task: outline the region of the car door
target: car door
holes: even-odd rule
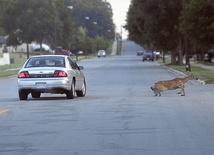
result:
[[[68,57],[69,62],[72,69],[75,75],[76,82],[75,85],[75,89],[77,90],[81,90],[84,79],[84,76],[82,72],[80,71],[78,66],[75,61]]]

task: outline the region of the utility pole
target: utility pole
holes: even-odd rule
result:
[[[187,35],[188,37],[187,30],[187,18],[186,20],[187,16],[187,13],[186,0],[183,0],[183,4],[184,14],[184,50],[186,58],[186,65],[185,63],[186,71],[187,71],[191,72],[190,63],[188,53],[189,49],[188,46],[188,42]]]
[[[123,38],[123,28],[122,30],[123,26],[121,24],[121,42]]]
[[[25,24],[24,28],[25,27],[24,29],[24,33],[28,33],[26,32],[27,28],[27,22],[28,24],[27,19],[27,12],[28,6],[28,2],[29,1],[25,0],[25,22],[24,20]],[[29,43],[28,38],[30,37],[27,37],[26,42],[27,58],[28,60],[29,56],[29,44],[28,41]]]

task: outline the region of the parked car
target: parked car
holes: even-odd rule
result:
[[[105,50],[99,50],[97,55],[99,59],[99,57],[106,57],[106,53]]]
[[[154,61],[154,56],[153,52],[144,52],[143,56],[142,57],[142,61],[148,60],[149,61]]]
[[[208,61],[212,63],[214,63],[214,50],[210,50],[209,52],[204,55],[204,61]]]
[[[153,53],[156,60],[163,57],[161,53],[158,51],[154,51]]]
[[[142,51],[138,51],[137,54],[137,56],[142,56],[144,52]]]
[[[40,51],[40,44],[33,43],[33,44],[30,45],[30,46],[32,50],[33,51],[37,52]],[[50,47],[49,46],[45,44],[41,44],[41,51],[50,51]]]
[[[62,46],[57,46],[56,50],[55,51],[55,55],[69,55],[69,57],[72,53],[69,51],[62,48]]]
[[[18,73],[18,94],[20,100],[27,100],[29,94],[31,94],[32,98],[40,98],[41,93],[64,94],[66,94],[67,99],[73,99],[75,95],[75,92],[78,97],[84,97],[86,93],[86,84],[85,77],[82,71],[85,68],[82,66],[78,66],[74,60],[70,56],[62,55],[43,55],[39,56],[34,56],[28,59],[25,63],[22,68]]]

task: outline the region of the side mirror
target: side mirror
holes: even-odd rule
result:
[[[79,70],[83,70],[85,68],[82,66],[78,66],[78,67]]]

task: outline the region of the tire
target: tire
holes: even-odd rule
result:
[[[72,81],[71,88],[71,90],[68,90],[66,93],[66,95],[67,99],[73,99],[75,95],[75,86],[74,81]]]
[[[19,99],[22,100],[27,100],[28,96],[28,92],[21,90],[17,93],[19,94]]]
[[[42,93],[36,92],[32,92],[34,93],[31,93],[32,98],[40,98],[41,94]]]
[[[86,84],[85,80],[84,80],[82,88],[82,90],[78,91],[76,91],[77,96],[80,97],[84,97],[86,94]]]

